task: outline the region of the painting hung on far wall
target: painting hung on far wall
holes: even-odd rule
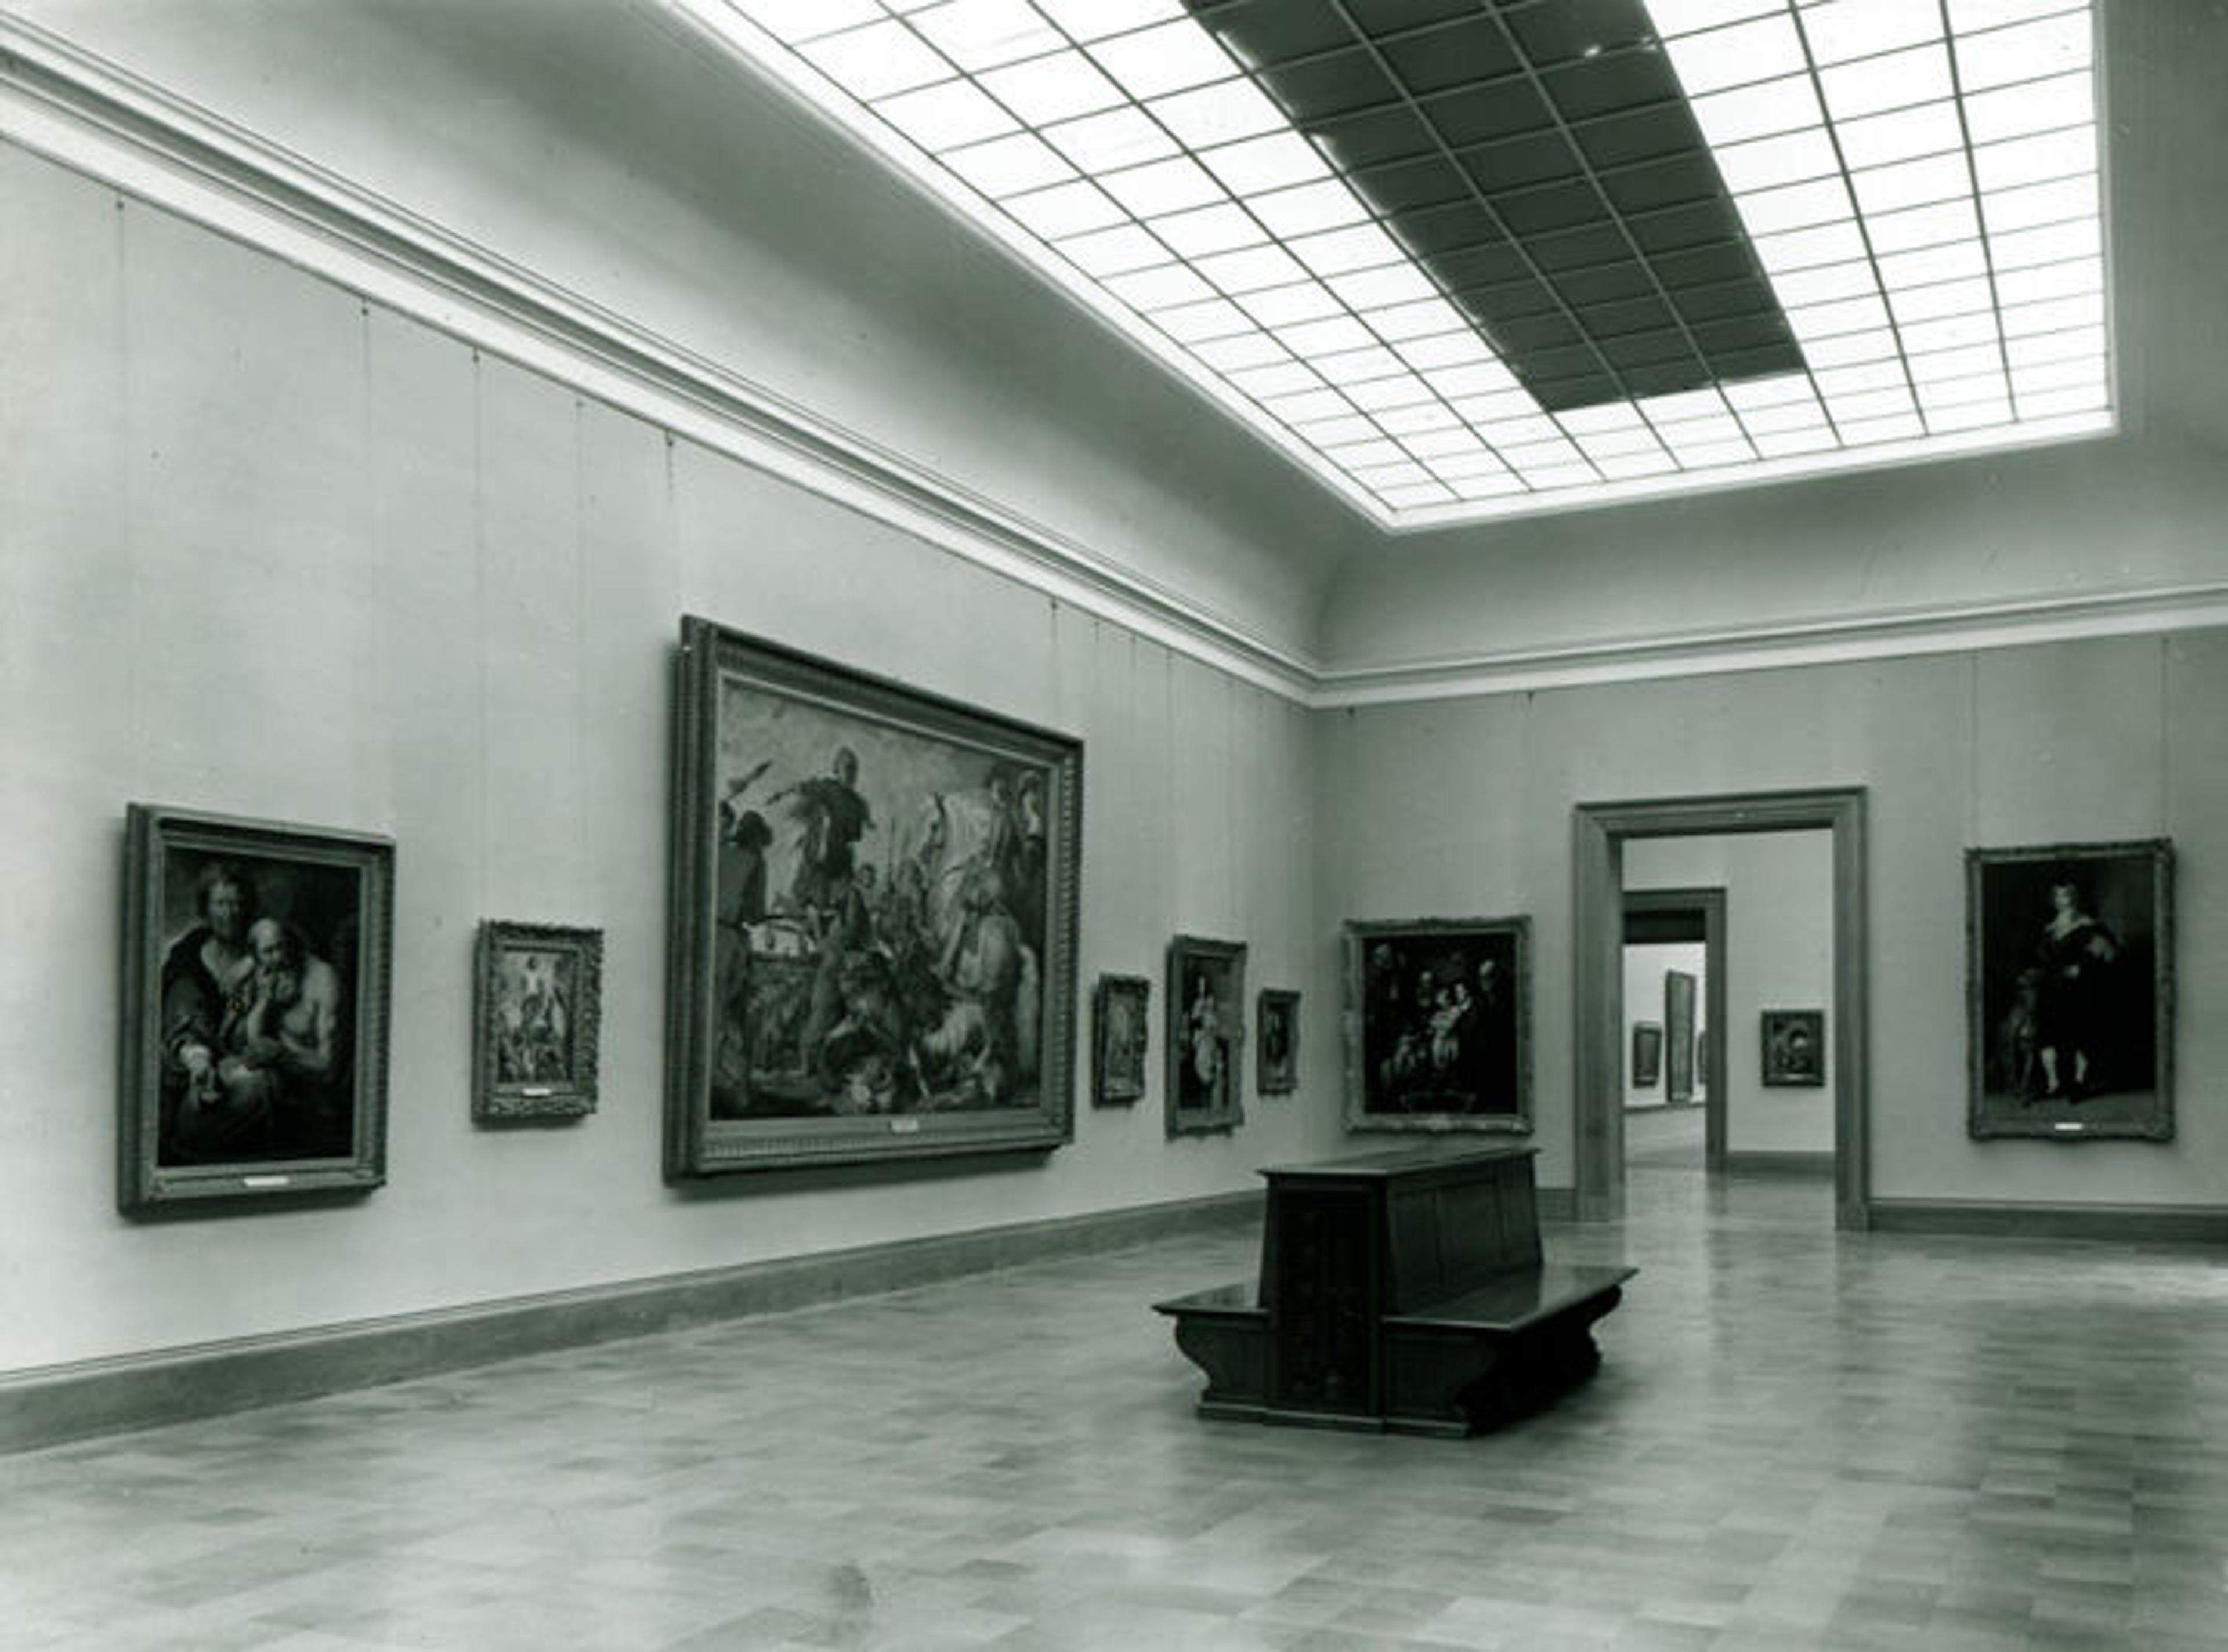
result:
[[[1167,1134],[1171,1137],[1230,1130],[1241,1124],[1245,948],[1245,944],[1180,935],[1170,945],[1168,961],[1168,1047]]]
[[[594,929],[491,921],[482,924],[477,949],[473,1116],[483,1121],[580,1116],[596,1110],[600,1017],[601,932]]]
[[[665,1170],[669,1177],[1056,1147],[1072,1138],[1082,750],[1075,739],[943,698],[691,617],[683,622],[675,725]]]
[[[1694,1100],[1696,1075],[1696,1017],[1697,978],[1685,972],[1672,970],[1664,973],[1664,1022],[1666,1031],[1666,1100],[1674,1104],[1689,1104]]]
[[[132,804],[126,819],[127,900],[118,1170],[118,1206],[133,1214],[198,1201],[259,1199],[375,1188],[384,1180],[394,845],[382,837]]]
[[[1664,1028],[1657,1022],[1636,1022],[1631,1029],[1631,1085],[1636,1089],[1655,1089],[1660,1083]]]
[[[1258,1049],[1257,1054],[1257,1086],[1263,1095],[1289,1094],[1296,1088],[1299,1031],[1298,1020],[1300,993],[1289,990],[1264,989],[1259,994],[1257,1010]]]
[[[1347,1125],[1354,1130],[1520,1132],[1530,1130],[1529,918],[1348,922],[1344,933],[1348,1022]]]
[[[1143,977],[1110,974],[1100,976],[1094,996],[1094,1024],[1093,1102],[1098,1105],[1123,1105],[1140,1100],[1146,1091],[1150,982]]]
[[[2173,1073],[2172,848],[2162,839],[2135,841],[1967,851],[1969,1132],[1974,1138],[2040,1137],[2066,1141],[2112,1137],[2168,1140],[2174,1134]]]
[[[1768,1087],[1821,1087],[1824,1083],[1824,1015],[1821,1010],[1764,1009],[1760,1015],[1762,1083]]]

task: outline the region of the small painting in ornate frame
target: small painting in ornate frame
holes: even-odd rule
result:
[[[1661,1023],[1649,1021],[1634,1023],[1631,1030],[1631,1085],[1636,1089],[1656,1088],[1660,1083],[1664,1034]]]
[[[1969,1134],[1973,1138],[2029,1137],[2071,1141],[2102,1139],[2172,1139],[2174,1133],[2173,849],[2165,839],[1967,851]]]
[[[1230,1130],[1241,1124],[1245,947],[1245,944],[1179,935],[1169,945],[1168,961],[1168,1052],[1167,1134],[1171,1137]]]
[[[474,1119],[485,1122],[534,1118],[571,1118],[593,1113],[597,1104],[602,940],[600,930],[490,920],[481,926],[476,950]]]
[[[1760,1014],[1761,1062],[1762,1084],[1768,1087],[1822,1087],[1825,1082],[1824,1054],[1824,1013],[1822,1010],[1764,1009]]]
[[[1298,1053],[1300,994],[1295,991],[1264,988],[1258,995],[1257,1011],[1258,1021],[1257,1086],[1263,1095],[1290,1094],[1296,1088],[1296,1067]]]
[[[1508,918],[1368,922],[1349,921],[1343,930],[1348,1017],[1347,1126],[1349,1130],[1527,1132],[1532,1129],[1528,916]]]
[[[1079,740],[827,661],[692,616],[682,622],[675,724],[665,1169],[668,1178],[960,1155],[1051,1151],[1072,1139],[1083,765]]]
[[[127,905],[118,1145],[118,1207],[131,1215],[197,1202],[367,1190],[384,1183],[394,845],[385,837],[133,803],[126,813]]]
[[[1100,1106],[1124,1105],[1139,1100],[1145,1094],[1149,1036],[1149,981],[1143,977],[1102,973],[1095,986],[1093,1009],[1094,1032],[1093,1102]]]

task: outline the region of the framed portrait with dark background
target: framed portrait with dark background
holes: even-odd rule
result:
[[[1346,1122],[1349,1130],[1527,1132],[1531,1129],[1530,969],[1529,919],[1521,915],[1506,918],[1347,922],[1343,934],[1348,1028]]]
[[[2174,1011],[2172,847],[2163,839],[1967,851],[1969,1132],[1973,1138],[2033,1137],[2069,1141],[2116,1138],[2167,1140],[2174,1133],[2172,1055]]]
[[[1230,1130],[1241,1123],[1245,1037],[1245,979],[1246,948],[1243,943],[1179,935],[1170,944],[1168,959],[1168,1056],[1167,1134],[1171,1137]]]
[[[476,955],[474,1118],[484,1122],[582,1116],[595,1111],[598,1092],[602,935],[598,929],[489,920],[480,927]]]
[[[384,1181],[394,845],[383,837],[133,803],[126,813],[127,912],[118,1142],[118,1206],[133,1214],[191,1202],[370,1190]]]

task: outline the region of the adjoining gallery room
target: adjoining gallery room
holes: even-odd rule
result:
[[[2228,111],[2226,0],[0,0],[0,1646],[28,1652],[1279,1649],[1281,1652],[2193,1652],[2228,1647]]]

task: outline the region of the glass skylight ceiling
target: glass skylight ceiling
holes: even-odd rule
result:
[[[795,87],[1232,410],[1384,526],[1434,525],[2099,432],[2112,427],[2090,4],[2085,0],[673,0],[687,14]]]

